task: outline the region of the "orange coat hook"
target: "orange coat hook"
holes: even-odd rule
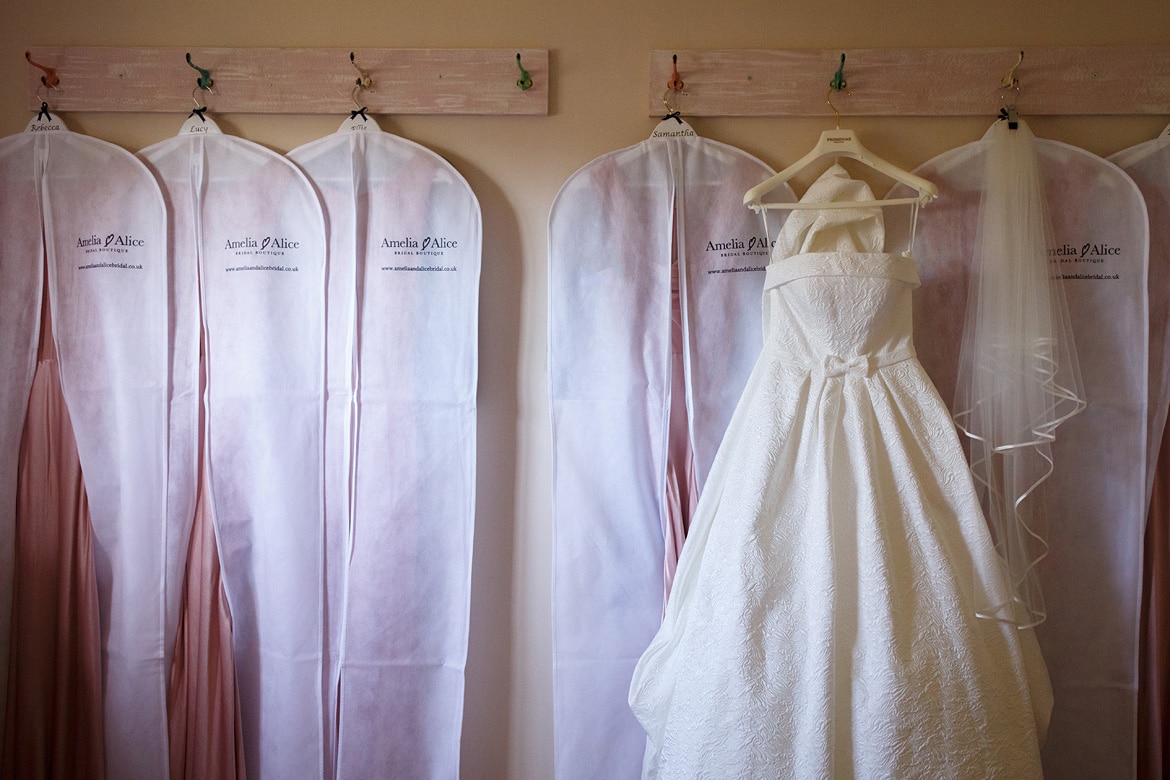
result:
[[[672,56],[672,75],[670,80],[667,85],[668,89],[676,92],[681,91],[684,87],[684,83],[681,79],[677,66],[677,54]]]
[[[26,51],[25,55],[28,62],[35,67],[44,71],[45,75],[41,77],[42,84],[49,88],[55,88],[59,85],[60,81],[55,72],[55,68],[42,65],[32,60],[30,52]]]

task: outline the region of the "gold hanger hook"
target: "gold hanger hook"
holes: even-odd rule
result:
[[[831,87],[826,94],[826,102],[833,111],[835,116],[836,129],[840,129],[840,120],[841,116],[839,110],[834,105],[831,99],[833,92],[838,91]],[[848,89],[844,89],[846,95],[851,95],[851,93]]]
[[[668,97],[671,91],[669,89],[663,93],[662,102],[668,114],[676,113],[676,111],[670,103]]]
[[[832,103],[831,96],[834,90],[831,87],[826,94],[826,102],[833,111],[835,115],[836,128],[840,130],[840,113]]]

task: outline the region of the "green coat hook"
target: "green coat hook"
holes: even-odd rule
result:
[[[533,86],[533,82],[529,73],[523,66],[521,62],[521,53],[516,53],[516,60],[522,76],[516,82],[517,86],[522,90],[528,90]]]
[[[186,53],[186,62],[200,74],[197,83],[198,88],[203,90],[210,91],[214,82],[208,69],[201,68],[193,63],[191,57],[190,53]]]
[[[830,82],[830,87],[836,91],[840,91],[846,88],[847,84],[843,71],[846,55],[842,52],[840,65]]]

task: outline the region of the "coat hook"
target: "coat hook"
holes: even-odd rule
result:
[[[517,65],[522,76],[516,81],[517,86],[522,90],[529,90],[533,85],[533,81],[528,71],[523,66],[521,62],[521,54],[517,52],[516,57]]]
[[[844,66],[846,57],[845,53],[842,53],[839,66],[830,82],[831,89],[835,91],[840,91],[847,88],[847,83],[843,73]]]
[[[371,89],[373,83],[368,71],[356,65],[355,56],[354,52],[350,52],[350,61],[358,72],[359,76],[354,83],[359,87],[365,89]]]
[[[1019,81],[1016,75],[1016,71],[1021,64],[1024,57],[1024,53],[1022,49],[1019,53],[1017,62],[1006,72],[1000,83],[1001,87],[1007,89],[1019,89]]]
[[[848,96],[852,94],[847,88],[847,82],[844,76],[843,71],[846,55],[842,53],[839,67],[834,74],[831,80],[829,89],[826,94],[826,102],[833,111],[836,119],[836,127],[840,129],[840,113],[832,103],[831,96],[834,91],[839,91],[844,90]]]
[[[672,56],[672,76],[667,84],[667,88],[663,95],[662,101],[667,113],[663,118],[663,121],[674,119],[681,125],[684,122],[681,118],[681,112],[674,107],[670,102],[668,96],[673,92],[679,94],[687,94],[683,91],[684,83],[679,74],[677,67],[677,54]]]
[[[672,75],[667,84],[667,88],[672,91],[678,92],[684,89],[684,83],[681,79],[677,66],[677,53],[672,56]]]
[[[45,74],[40,79],[42,84],[51,89],[57,89],[60,82],[54,68],[42,65],[32,60],[30,52],[26,51],[25,55],[28,62],[35,67],[42,70]]]
[[[373,83],[368,71],[367,71],[356,64],[354,52],[350,52],[350,61],[358,72],[359,76],[355,81],[355,85],[351,93],[351,100],[355,109],[351,114],[351,119],[355,119],[360,115],[364,122],[368,119],[365,113],[367,108],[359,104],[357,98],[359,93],[363,90],[368,90],[373,91],[372,87]]]
[[[197,84],[198,88],[207,91],[212,92],[211,88],[214,83],[209,70],[199,67],[193,63],[189,51],[186,55],[186,62],[200,74],[197,80]]]

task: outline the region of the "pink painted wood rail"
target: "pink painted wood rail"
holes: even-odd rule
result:
[[[671,106],[687,116],[834,116],[825,99],[842,53],[846,54],[844,74],[850,94],[835,92],[831,100],[842,116],[994,116],[1014,92],[1000,88],[1001,80],[1018,59],[1020,48],[996,48],[809,50],[655,50],[650,55],[648,106],[650,115],[663,115],[663,98],[672,75],[672,55],[678,55],[678,70],[685,89],[667,96]],[[1014,99],[1022,115],[1133,115],[1170,114],[1170,45],[1137,45],[1133,46],[1027,47],[1016,73],[1021,89]]]
[[[34,112],[45,98],[52,109],[67,112],[178,112],[191,110],[199,74],[185,62],[188,51],[195,65],[210,70],[214,94],[199,92],[199,100],[217,113],[336,114],[353,109],[351,95],[359,74],[348,57],[353,50],[356,64],[368,72],[373,85],[358,96],[359,102],[377,114],[548,115],[549,64],[546,49],[342,49],[35,47],[28,49],[33,61],[56,69],[60,90],[46,90],[39,80],[43,73],[29,64],[27,78],[27,106]],[[517,53],[533,84],[525,91],[516,84],[521,75],[516,59]]]

